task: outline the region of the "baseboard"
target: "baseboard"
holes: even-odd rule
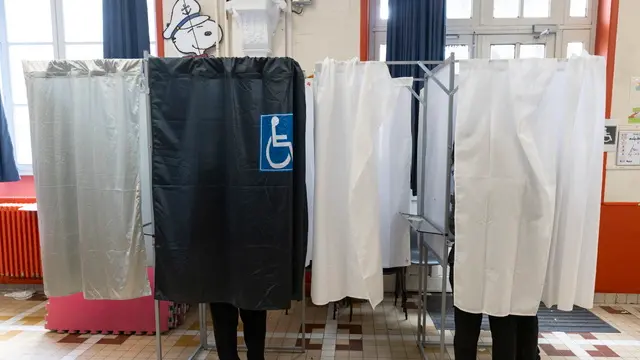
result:
[[[594,296],[594,304],[601,305],[629,304],[640,304],[640,294],[627,294],[605,293],[596,293]]]

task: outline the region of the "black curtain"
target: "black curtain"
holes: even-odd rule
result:
[[[392,61],[444,61],[446,38],[446,0],[389,0],[389,17],[387,23],[387,44],[386,61]],[[417,146],[419,102],[415,100],[412,107],[412,128],[413,142],[411,184],[414,196],[417,190]],[[389,66],[392,77],[421,77],[425,74],[417,65],[409,66]],[[414,82],[414,89],[418,94],[423,86],[423,82]]]
[[[149,26],[147,5],[146,0],[103,0],[103,38],[104,58],[134,59],[143,57],[144,50],[150,51]]]
[[[20,178],[15,160],[12,141],[9,133],[7,120],[5,116],[2,101],[2,94],[0,94],[0,182],[11,182],[20,180]]]

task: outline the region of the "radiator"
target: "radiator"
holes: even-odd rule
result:
[[[12,201],[2,200],[0,203],[0,277],[19,279],[42,279],[42,268],[37,221],[37,215],[35,211],[20,211],[19,208],[25,205]]]

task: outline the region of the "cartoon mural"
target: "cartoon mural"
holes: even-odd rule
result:
[[[173,6],[169,23],[166,27],[163,33],[164,39],[171,40],[178,51],[183,54],[188,55],[204,55],[206,50],[214,47],[222,41],[223,35],[222,28],[208,16],[200,14],[201,6],[196,0],[176,0]]]

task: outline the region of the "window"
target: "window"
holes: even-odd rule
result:
[[[468,45],[452,44],[454,45],[447,45],[445,48],[445,55],[444,53],[445,58],[450,56],[451,53],[454,53],[456,59],[461,60],[466,60],[470,59],[470,54],[469,50],[470,50]],[[459,72],[459,63],[455,63],[455,73],[458,74]]]
[[[26,90],[22,67],[22,60],[76,59],[81,60],[103,58],[103,47],[102,0],[0,0],[0,89],[11,135],[15,148],[17,163],[22,174],[30,174],[32,170],[32,160],[29,119]],[[152,54],[156,54],[155,0],[147,0],[148,7],[151,49]],[[29,20],[25,22],[27,12]]]
[[[550,0],[494,0],[493,7],[493,18],[517,18],[521,17],[528,18],[548,18],[550,15]]]
[[[490,48],[491,49],[490,56],[491,59],[516,59],[516,45],[491,45]]]
[[[568,57],[592,49],[595,20],[593,15],[597,0],[447,0],[447,39],[445,52],[447,57],[453,51],[457,59],[480,58],[511,59],[520,58],[559,57]],[[371,17],[373,26],[372,30],[371,58],[384,60],[386,53],[386,21],[389,15],[388,0],[376,0],[373,4]]]
[[[389,11],[388,0],[381,0],[379,4],[380,4],[379,9],[379,19],[385,20],[388,19],[389,15]]]
[[[472,15],[473,5],[473,0],[448,0],[446,4],[447,19],[471,19]]]
[[[387,48],[386,44],[380,44],[379,47],[379,56],[378,61],[386,61],[386,48]]]
[[[584,49],[584,43],[580,42],[569,42],[567,45],[566,57],[569,58],[575,55],[577,56],[581,55]]]
[[[570,17],[579,17],[577,18],[584,17],[582,18],[587,17],[588,13],[588,0],[571,0],[570,3]]]

